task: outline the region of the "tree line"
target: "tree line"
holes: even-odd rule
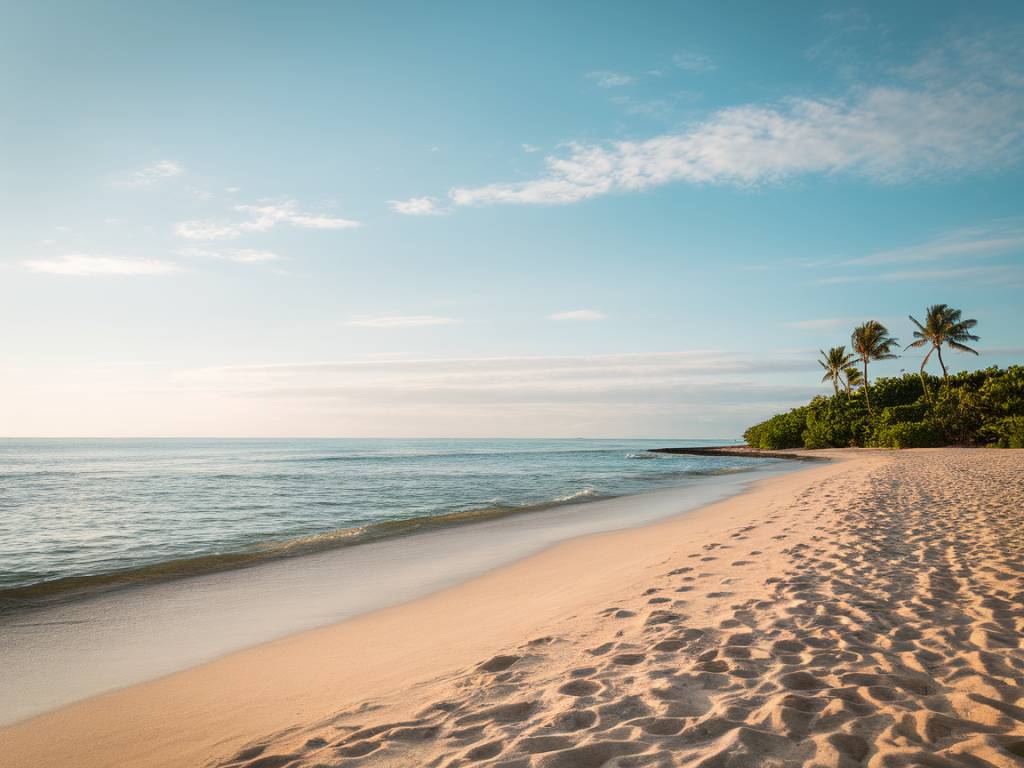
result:
[[[898,340],[890,336],[887,327],[875,320],[869,320],[855,328],[851,334],[852,353],[847,353],[845,346],[833,347],[827,352],[820,350],[822,357],[818,362],[826,371],[821,382],[831,381],[838,396],[841,381],[848,395],[855,387],[863,385],[865,401],[869,414],[873,414],[870,398],[868,367],[871,361],[897,358],[892,349],[898,345]],[[958,351],[978,355],[978,351],[966,345],[967,341],[978,341],[980,337],[969,332],[978,325],[975,319],[962,320],[962,311],[943,304],[936,304],[927,308],[923,325],[912,316],[908,316],[917,329],[913,333],[914,340],[903,349],[930,347],[920,366],[920,377],[925,395],[930,398],[925,378],[925,368],[933,353],[937,354],[944,380],[948,382],[948,370],[942,358],[942,347],[946,346]],[[863,375],[853,364],[857,358],[862,362]]]
[[[913,340],[902,349],[927,349],[917,373],[870,381],[869,366],[874,361],[898,358],[899,342],[882,323],[872,319],[855,327],[851,333],[849,350],[843,345],[820,351],[819,364],[825,371],[821,381],[833,384],[833,397],[815,397],[810,403],[750,427],[743,435],[751,446],[763,449],[802,447],[811,448],[856,446],[900,448],[963,444],[980,444],[1024,448],[1024,367],[994,368],[951,375],[943,357],[943,349],[978,355],[969,343],[978,341],[976,319],[964,319],[962,311],[942,303],[927,307],[922,323],[911,315]],[[939,363],[941,378],[926,371],[933,356]]]

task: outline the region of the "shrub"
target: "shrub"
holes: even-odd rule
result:
[[[901,449],[906,448],[914,448],[937,447],[944,444],[943,435],[933,424],[926,422],[901,422],[877,428],[872,439],[873,447]]]
[[[919,447],[943,444],[971,444],[986,443],[1001,447],[1022,447],[1024,439],[1024,366],[1012,366],[1004,370],[995,367],[952,375],[946,380],[926,375],[929,396],[925,396],[920,377],[915,372],[892,378],[880,378],[871,384],[871,399],[875,409],[873,419],[867,415],[863,396],[858,393],[815,398],[807,405],[773,417],[748,429],[743,435],[750,446],[767,450],[796,447],[817,448],[856,446]]]
[[[744,434],[744,438],[749,445],[755,448],[763,450],[773,450],[803,447],[803,441],[801,435],[805,427],[806,420],[805,413],[807,408],[796,408],[787,413],[777,415],[763,422],[748,429]]]
[[[983,437],[989,439],[994,447],[1020,449],[1024,448],[1024,416],[1010,416],[990,424],[985,425],[982,429]]]
[[[1010,416],[1024,416],[1024,367],[1018,366],[1010,366],[1005,372],[1001,372],[997,369],[987,369],[989,376],[977,389],[979,404],[985,415],[993,419]]]
[[[942,388],[929,412],[928,420],[942,433],[944,440],[947,444],[965,444],[975,442],[980,438],[980,429],[984,422],[978,394],[968,388],[955,388],[948,386]]]
[[[874,380],[870,385],[870,397],[873,407],[877,410],[889,407],[913,404],[922,398],[923,392],[919,375],[915,373],[908,373],[898,377],[885,377]],[[926,380],[929,380],[930,388],[934,392],[936,382],[941,380],[926,376]]]
[[[808,407],[806,419],[806,428],[802,434],[804,447],[811,449],[817,448],[844,447],[858,445],[866,423],[867,414],[862,401],[850,401],[843,395],[830,398],[816,398]]]
[[[890,406],[883,408],[879,418],[879,425],[888,425],[900,423],[917,422],[922,421],[925,417],[927,409],[924,401],[920,400],[911,404]]]

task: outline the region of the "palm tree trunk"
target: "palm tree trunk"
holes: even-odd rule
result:
[[[948,379],[948,372],[942,358],[941,351],[941,344],[934,347],[938,354],[938,358],[943,371],[943,376],[944,380]]]
[[[920,369],[920,378],[924,395],[928,403],[932,403],[930,392],[927,386],[924,370],[932,352],[935,348],[933,347],[926,355],[922,362]]]
[[[838,384],[837,377],[833,377],[832,382],[833,383],[835,396],[838,397],[839,393],[839,389]]]
[[[868,362],[867,358],[863,358],[864,379],[863,386],[865,394],[865,399],[870,417],[873,417],[872,407],[871,407],[869,390],[868,369]]]

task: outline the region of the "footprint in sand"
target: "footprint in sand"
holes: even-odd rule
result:
[[[483,671],[492,673],[506,670],[520,660],[521,656],[509,655],[498,655],[479,665],[479,669]]]
[[[611,660],[614,664],[631,666],[639,664],[645,660],[645,655],[641,653],[628,653],[614,656]]]
[[[597,683],[589,680],[580,679],[571,681],[562,685],[557,691],[562,694],[577,697],[585,697],[593,694],[600,690],[601,686]]]

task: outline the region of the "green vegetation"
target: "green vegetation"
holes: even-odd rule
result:
[[[948,372],[942,358],[941,347],[945,344],[958,351],[970,353],[977,356],[977,351],[965,345],[965,341],[977,341],[979,337],[968,332],[978,323],[975,319],[961,320],[962,312],[943,304],[938,304],[928,307],[924,326],[912,316],[908,317],[918,329],[912,333],[916,340],[907,346],[907,349],[914,348],[931,347],[921,363],[920,374],[926,398],[930,401],[931,396],[924,379],[924,370],[932,353],[936,352],[943,374],[944,380],[948,378]]]
[[[743,436],[750,446],[760,449],[851,447],[911,448],[950,445],[988,445],[1005,448],[1024,448],[1024,366],[998,367],[950,375],[942,357],[942,347],[977,355],[965,342],[979,340],[971,331],[977,324],[975,320],[962,320],[960,311],[939,303],[927,309],[924,324],[910,318],[916,327],[910,348],[929,348],[917,373],[869,381],[868,362],[895,358],[896,341],[882,324],[871,320],[855,328],[851,336],[852,355],[842,346],[820,351],[823,358],[818,361],[826,373],[821,381],[833,384],[834,396],[815,398],[808,404],[777,415],[748,429]],[[925,369],[934,352],[941,366],[942,378],[928,374]],[[858,358],[863,371],[850,364]]]
[[[897,357],[891,350],[897,344],[897,340],[889,335],[887,328],[879,322],[871,320],[855,328],[851,335],[851,345],[855,354],[861,359],[863,366],[863,380],[862,385],[865,400],[869,414],[873,414],[870,396],[868,365],[871,360],[893,359]]]
[[[818,361],[825,371],[821,381],[823,382],[830,381],[833,385],[836,395],[838,395],[840,383],[844,381],[844,376],[851,367],[853,356],[847,353],[844,346],[831,348],[827,354],[824,350],[819,350],[823,358]],[[850,391],[848,382],[845,390]]]

